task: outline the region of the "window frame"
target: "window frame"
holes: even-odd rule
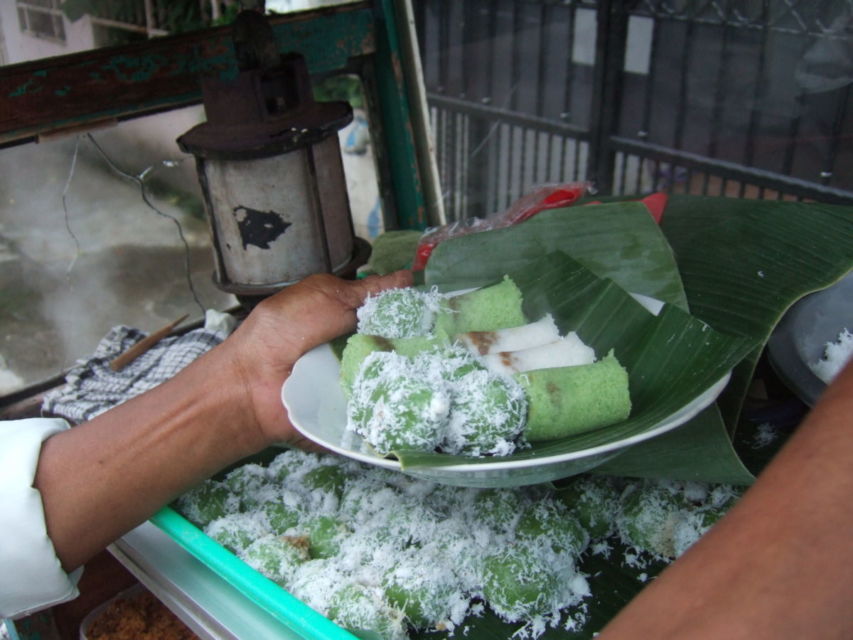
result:
[[[29,36],[62,44],[67,43],[64,22],[64,18],[61,8],[61,0],[46,0],[45,5],[29,0],[16,0],[16,6],[21,33]],[[32,28],[32,17],[35,13],[50,17],[52,33],[46,33]]]

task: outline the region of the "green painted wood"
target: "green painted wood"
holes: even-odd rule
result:
[[[427,224],[427,216],[411,121],[399,39],[397,32],[398,22],[393,0],[379,0],[380,10],[377,15],[375,68],[378,104],[382,120],[383,152],[387,157],[391,183],[395,198],[397,227],[403,229],[424,229]]]
[[[200,102],[199,78],[205,74],[226,78],[237,74],[230,27],[224,26],[117,47],[91,50],[69,55],[0,67],[0,144],[8,144],[58,130],[90,126],[100,121],[119,120]],[[317,12],[270,17],[270,21],[282,52],[298,51],[305,55],[311,73],[324,73],[344,68],[351,58],[371,54],[375,48],[375,15],[372,9],[361,4]]]

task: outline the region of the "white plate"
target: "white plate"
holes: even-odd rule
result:
[[[729,373],[696,398],[650,430],[615,442],[578,451],[530,460],[496,459],[486,464],[459,464],[440,467],[403,469],[397,460],[384,458],[370,451],[359,436],[346,429],[346,413],[347,401],[339,382],[339,361],[329,345],[322,345],[307,353],[297,361],[291,374],[282,388],[282,401],[295,428],[304,436],[331,451],[358,461],[405,473],[412,476],[440,483],[479,488],[520,486],[545,482],[585,472],[605,462],[626,448],[672,430],[690,419],[713,402],[728,382]]]

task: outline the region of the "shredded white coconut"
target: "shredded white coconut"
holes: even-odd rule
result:
[[[812,371],[826,384],[830,384],[838,374],[853,357],[853,334],[845,327],[838,335],[835,341],[827,342],[824,348],[824,354],[821,359],[809,365]]]
[[[615,498],[595,502],[613,522],[591,544],[570,542],[579,534],[567,534],[581,521],[580,504],[566,494],[543,486],[481,490],[439,485],[330,456],[287,450],[278,455],[268,466],[248,465],[231,472],[224,481],[210,480],[178,501],[180,511],[196,516],[215,515],[207,522],[198,522],[205,532],[306,604],[346,627],[360,626],[392,640],[407,638],[406,626],[465,633],[464,620],[490,609],[507,622],[518,623],[517,637],[535,639],[551,628],[582,629],[587,619],[586,603],[592,595],[589,580],[577,567],[585,552],[607,556],[612,550],[610,531],[616,530],[623,540],[638,538],[624,555],[623,563],[644,570],[663,557],[659,545],[678,555],[688,548],[737,497],[738,491],[726,485],[625,480],[582,477],[572,486],[575,496],[600,496],[606,487]],[[669,541],[656,540],[654,548],[644,547],[636,523],[657,522],[661,510],[672,520]],[[272,502],[295,513],[296,521],[283,535],[272,532],[266,509]],[[318,551],[332,548],[333,556],[319,557]],[[318,529],[318,519],[330,526]]]
[[[774,425],[770,423],[760,423],[757,427],[752,439],[751,447],[754,449],[762,449],[772,444],[778,439],[780,434],[778,428]]]
[[[365,358],[355,379],[347,409],[347,429],[356,432],[377,451],[383,454],[402,449],[429,451],[439,449],[448,453],[476,456],[485,455],[508,455],[515,450],[517,439],[524,427],[527,409],[525,392],[516,381],[493,375],[478,366],[471,355],[460,349],[449,348],[445,350],[425,351],[411,358],[392,352],[373,352]]]
[[[434,288],[429,291],[423,291],[413,288],[385,290],[376,295],[369,296],[357,311],[358,331],[360,333],[392,339],[427,335],[432,331],[435,315],[441,308],[441,302],[445,297]]]
[[[392,348],[406,349],[406,355],[384,349],[367,354],[359,366],[357,357],[346,367],[345,384],[349,396],[346,432],[361,435],[363,447],[384,456],[400,450],[434,451],[471,456],[507,456],[529,444],[522,438],[527,416],[527,395],[512,373],[516,371],[592,363],[595,359],[595,353],[572,331],[562,338],[552,316],[548,314],[537,321],[520,327],[447,336],[435,318],[451,309],[445,302],[450,296],[438,292],[436,288],[427,291],[405,288],[384,291],[368,298],[357,311],[358,333],[390,340]],[[429,338],[427,347],[395,344],[394,339]],[[426,350],[413,355],[409,351],[419,348]]]

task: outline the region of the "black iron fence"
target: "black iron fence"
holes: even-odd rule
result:
[[[656,190],[737,197],[814,200],[853,204],[853,102],[849,101],[853,70],[853,0],[473,0],[413,0],[446,210],[450,219],[501,210],[536,183],[588,180],[605,193],[640,194]]]

